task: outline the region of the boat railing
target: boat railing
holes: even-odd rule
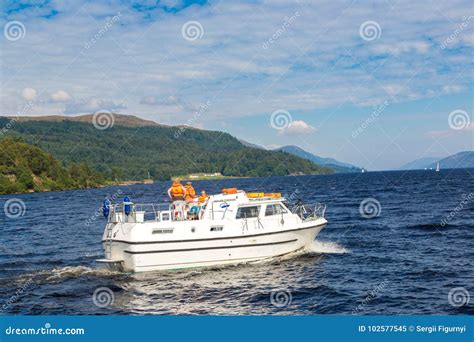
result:
[[[139,204],[134,203],[129,205],[119,204],[113,204],[109,206],[110,212],[108,217],[108,221],[114,223],[134,223],[148,221],[167,221],[172,220],[172,209],[170,203],[149,203]]]
[[[224,219],[228,211],[230,206],[229,201],[223,200],[225,201],[213,201],[207,205],[207,207],[210,213],[210,216],[212,220],[219,219]]]
[[[138,223],[148,221],[169,221],[195,219],[197,215],[189,216],[189,208],[184,206],[181,211],[173,207],[173,203],[134,203],[125,205],[123,203],[119,204],[111,204],[109,207],[108,221],[112,223]],[[314,219],[324,218],[326,208],[325,204],[318,203],[310,204],[303,204],[300,202],[288,207],[293,214],[297,214],[303,221],[316,220]],[[212,204],[209,209],[211,212],[211,219],[223,219],[228,211],[228,204],[222,201],[216,209]]]
[[[304,204],[298,203],[291,208],[291,212],[298,215],[303,221],[308,221],[315,220],[320,218],[324,218],[325,213],[326,209],[326,205],[321,203],[308,204]]]

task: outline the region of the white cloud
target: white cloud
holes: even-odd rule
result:
[[[434,139],[438,139],[449,138],[458,134],[465,133],[472,135],[472,132],[474,132],[474,123],[467,122],[464,126],[459,129],[439,130],[435,130],[429,131],[425,134],[429,137]]]
[[[300,120],[294,120],[285,128],[278,131],[278,134],[283,135],[303,135],[310,134],[316,131],[316,129],[315,128],[304,121]]]
[[[308,111],[340,105],[347,102],[362,106],[393,96],[392,102],[405,102],[469,88],[469,78],[460,76],[454,89],[449,83],[470,66],[469,51],[473,43],[467,28],[458,34],[457,49],[440,49],[439,45],[458,28],[470,4],[466,1],[440,2],[435,6],[402,0],[395,7],[383,2],[373,6],[350,1],[338,2],[287,1],[247,3],[211,1],[203,6],[195,4],[172,14],[166,12],[162,5],[154,3],[133,7],[117,2],[96,2],[83,5],[51,1],[39,9],[31,7],[15,12],[15,20],[21,20],[28,28],[28,44],[16,44],[4,52],[4,77],[11,87],[19,89],[28,81],[31,85],[40,80],[43,90],[68,89],[77,99],[104,98],[126,101],[129,112],[149,117],[158,112],[164,121],[176,122],[176,115],[187,110],[181,106],[172,106],[159,100],[177,94],[188,103],[202,103],[212,99],[213,106],[208,114],[209,118],[250,116],[268,112],[268,108],[283,107],[291,111]],[[359,35],[359,25],[369,19],[377,20],[383,30],[379,39],[367,43]],[[190,42],[181,37],[181,26],[190,19],[201,22],[205,33],[201,39]],[[120,23],[110,27],[90,49],[83,46],[105,25],[107,19],[120,11]],[[290,18],[297,11],[299,15],[266,50],[261,46],[281,27],[285,17]],[[61,13],[46,20],[42,17],[54,9]],[[33,51],[49,58],[29,60]],[[150,94],[160,94],[158,98],[143,97]],[[55,111],[62,111],[62,106],[55,106]],[[177,7],[182,8],[181,2],[176,2]],[[165,7],[176,3],[172,0]],[[26,66],[28,73],[21,73]]]
[[[156,105],[160,103],[156,96],[144,96],[140,101],[141,104],[152,105]]]
[[[71,100],[72,98],[66,91],[62,90],[59,90],[51,94],[51,100],[54,102],[66,102]]]
[[[447,138],[453,136],[456,132],[452,130],[434,130],[426,133],[427,136],[433,139],[440,139]]]
[[[464,128],[462,129],[465,131],[474,132],[474,123],[470,123]]]
[[[267,126],[270,113],[281,108],[300,114],[305,123],[321,129],[309,138],[323,148],[325,154],[335,156],[343,151],[346,159],[366,163],[366,159],[350,146],[341,150],[340,145],[344,138],[343,124],[357,127],[363,119],[357,112],[371,113],[373,107],[387,100],[394,106],[413,113],[409,120],[403,120],[402,110],[398,113],[387,112],[380,124],[396,129],[406,125],[412,140],[406,150],[410,152],[430,141],[422,132],[446,129],[446,113],[469,103],[472,78],[473,20],[462,30],[458,29],[473,5],[467,0],[431,3],[406,0],[377,2],[372,4],[347,0],[337,1],[227,1],[209,0],[204,5],[176,3],[170,0],[164,5],[151,0],[132,5],[128,2],[98,0],[93,2],[50,1],[38,6],[2,6],[4,20],[19,20],[28,28],[26,38],[2,50],[2,90],[0,94],[0,114],[12,115],[17,112],[22,89],[27,86],[39,90],[34,104],[26,115],[38,115],[90,113],[102,109],[137,115],[166,124],[185,124],[193,115],[190,110],[209,100],[213,104],[199,122],[207,127],[238,133],[237,123],[246,122],[254,128],[264,126],[259,137],[263,146],[274,142],[275,131]],[[194,19],[203,25],[203,38],[190,43],[181,37],[182,24]],[[368,20],[378,21],[382,33],[378,39],[368,42],[359,37],[359,25]],[[467,129],[442,141],[455,141],[452,146],[473,146]],[[84,47],[119,10],[120,21],[108,28],[90,48]],[[370,143],[358,140],[360,151],[370,150],[378,139],[374,128],[363,135]],[[65,102],[53,102],[49,95],[43,99],[41,94],[51,94],[59,89],[67,90],[72,98]],[[298,16],[266,49],[262,47],[296,11]],[[297,135],[277,136],[279,144],[298,143]],[[290,130],[310,132],[311,128],[296,123]],[[167,13],[164,7],[178,6],[176,13]],[[439,106],[445,113],[437,118],[433,111]],[[424,115],[428,116],[421,125],[419,119]],[[55,9],[59,14],[48,17]],[[328,144],[319,144],[324,137]],[[425,110],[418,100],[424,100]]]
[[[373,52],[377,54],[390,54],[396,56],[406,53],[417,53],[424,54],[430,51],[430,46],[427,42],[421,41],[402,41],[397,43],[387,44],[381,44],[375,45],[372,49]]]
[[[37,96],[37,92],[35,89],[31,88],[24,88],[21,94],[22,98],[28,101],[33,101],[35,100]]]
[[[199,106],[197,106],[187,101],[183,97],[171,95],[166,97],[148,96],[143,97],[140,101],[140,103],[149,106],[156,106],[162,108],[166,108],[165,111],[174,110],[184,112],[194,112],[199,110]]]
[[[125,109],[128,108],[122,103],[107,100],[103,100],[95,98],[90,98],[88,99],[83,99],[76,101],[71,101],[67,103],[64,110],[64,114],[75,114],[94,113],[100,110],[109,111],[113,112],[114,111]]]
[[[463,86],[455,85],[447,85],[442,88],[443,92],[449,94],[462,92],[463,91],[467,89]]]

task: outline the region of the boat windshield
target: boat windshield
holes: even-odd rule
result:
[[[248,206],[246,207],[241,207],[237,210],[236,219],[251,218],[258,217],[259,215],[260,210],[260,206]]]

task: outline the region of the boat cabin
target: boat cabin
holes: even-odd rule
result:
[[[205,203],[199,204],[194,202],[175,204],[177,203],[149,204],[116,204],[110,206],[109,222],[133,222],[138,223],[148,221],[156,221],[160,222],[167,221],[211,220],[227,220],[255,218],[262,216],[280,215],[290,212],[284,203],[285,199],[280,194],[250,193],[240,190],[233,193],[223,193],[210,196]]]

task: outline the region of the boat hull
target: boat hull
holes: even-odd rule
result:
[[[327,222],[323,218],[304,227],[276,232],[206,239],[152,242],[138,242],[114,241],[104,242],[104,250],[109,242],[112,253],[117,261],[107,263],[112,268],[118,268],[124,271],[137,272],[191,268],[253,262],[283,255],[296,251],[312,243]]]

